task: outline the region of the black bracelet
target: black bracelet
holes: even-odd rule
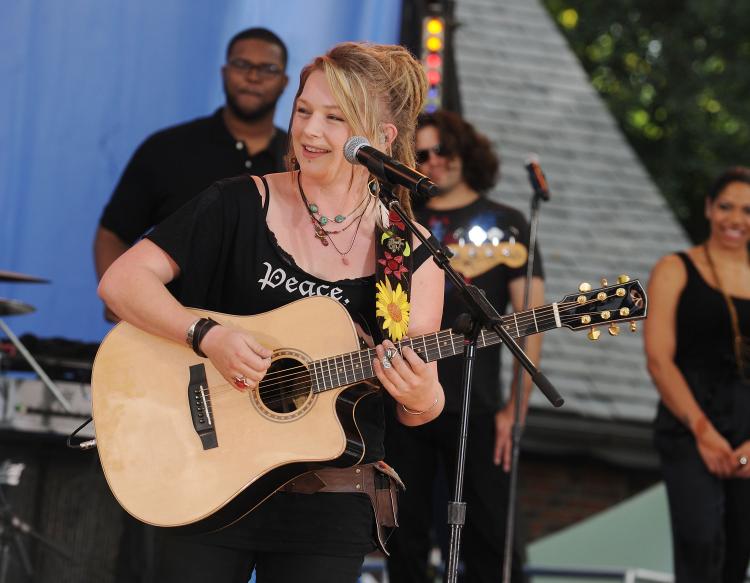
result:
[[[202,318],[196,323],[192,338],[192,348],[195,353],[202,358],[206,358],[206,354],[200,350],[200,344],[208,331],[219,323],[210,318]]]

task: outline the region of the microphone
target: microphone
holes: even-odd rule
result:
[[[380,180],[396,185],[402,186],[419,196],[426,198],[436,196],[439,192],[439,187],[433,183],[424,175],[408,167],[373,147],[365,137],[359,136],[353,136],[344,144],[344,155],[347,161],[353,164],[361,164]]]
[[[549,201],[550,197],[549,188],[545,176],[540,167],[538,157],[534,154],[529,154],[525,166],[529,175],[530,182],[535,194],[545,201]]]

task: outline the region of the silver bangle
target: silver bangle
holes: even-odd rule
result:
[[[401,402],[401,407],[405,413],[416,416],[425,414],[434,408],[438,403],[440,397],[436,396],[432,404],[427,408],[425,410],[419,411],[412,410],[408,408]]]
[[[199,322],[200,322],[201,318],[198,318],[191,324],[187,330],[185,339],[188,346],[192,349],[193,347],[193,340],[196,327]]]

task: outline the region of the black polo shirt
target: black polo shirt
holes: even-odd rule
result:
[[[287,133],[278,128],[267,149],[249,157],[244,143],[234,138],[224,124],[221,107],[213,115],[161,130],[145,140],[134,153],[100,219],[100,225],[113,232],[128,244],[132,244],[150,229],[206,188],[218,180],[242,174],[262,175],[284,170],[284,158],[287,147]]]

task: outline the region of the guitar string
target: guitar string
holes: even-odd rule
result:
[[[548,324],[555,320],[554,315],[544,315],[540,314],[526,315],[535,310],[530,310],[527,312],[521,312],[521,316],[513,319],[515,320],[502,325],[507,328],[524,327],[533,322],[544,325]],[[295,374],[289,372],[296,370],[308,370],[308,366],[303,365],[292,367],[266,376],[265,379],[272,380],[279,380],[290,374]],[[317,362],[339,358],[348,358],[350,359],[360,351],[355,351],[318,360]],[[565,310],[570,306],[577,308],[587,304],[580,304],[577,302],[565,302],[557,305]],[[552,306],[548,305],[534,309],[537,311],[552,310]],[[443,332],[447,332],[452,329],[448,329],[434,333],[423,335],[432,337]],[[572,318],[579,318],[584,315],[590,315],[592,314],[573,314]],[[564,314],[559,314],[561,319],[571,316]],[[417,339],[411,338],[411,342],[418,341],[419,343],[421,336]],[[510,314],[504,317],[510,321]],[[589,304],[600,300],[590,300]],[[495,334],[492,330],[486,333]]]
[[[301,365],[302,372],[289,375],[289,379],[283,382],[275,381],[271,383],[262,382],[261,388],[263,392],[264,402],[274,403],[274,397],[293,398],[309,393],[312,385],[311,378],[318,375],[316,371]],[[374,360],[374,351],[370,349],[367,359],[362,366],[353,366],[333,367],[322,373],[327,378],[335,381],[337,386],[343,386],[347,384],[354,384],[375,376],[371,356]],[[427,350],[434,356],[437,352],[435,342],[431,341]],[[356,379],[356,375],[363,372],[367,375],[361,379],[349,381],[349,377]],[[338,385],[342,376],[345,382]],[[457,351],[453,356],[459,355],[463,351]],[[291,392],[299,388],[301,392]],[[279,389],[274,388],[278,385],[281,385]],[[332,385],[331,389],[337,387]]]
[[[333,373],[337,373],[337,380],[343,374],[345,379],[362,369],[357,366],[350,366],[346,364],[347,358],[351,364],[355,354],[362,358],[366,358],[371,368],[371,359],[376,358],[374,349],[366,349],[367,355],[363,357],[364,351],[356,351],[314,361],[320,363],[327,360],[326,371],[321,371],[321,374],[333,380]],[[291,381],[300,379],[306,387],[311,373],[317,376],[318,371],[314,370],[310,373],[310,367],[305,365],[300,365],[266,375],[263,389],[267,390],[278,384],[283,384],[282,392],[295,386]],[[423,335],[430,338],[423,342],[422,337],[415,339],[409,339],[400,343],[403,347],[421,343],[428,352],[433,352],[447,335],[453,343],[461,335],[454,333],[450,328],[433,334]],[[562,314],[560,320],[566,322],[580,318],[582,314],[566,315]],[[492,331],[488,331],[492,336],[488,344],[496,343],[497,334]],[[547,323],[552,322],[550,318],[538,318],[537,322]],[[334,361],[340,357],[344,366],[340,367]],[[451,338],[451,334],[455,335],[455,338]]]
[[[282,391],[294,386],[289,383],[299,379],[305,383],[310,376],[319,374],[332,379],[334,375],[347,377],[352,376],[360,370],[355,361],[361,360],[371,367],[371,361],[377,357],[374,348],[369,348],[313,361],[319,365],[317,370],[309,365],[302,364],[268,374],[263,379],[263,387],[266,391],[276,385],[283,385]],[[397,344],[401,347],[406,346],[421,348],[425,347],[426,351],[432,354],[439,350],[439,344],[449,341],[454,345],[463,335],[453,332],[450,328],[435,333],[424,335],[425,341],[422,340],[423,336],[408,339]],[[499,336],[493,331],[487,331],[484,336],[491,335],[486,345],[499,343]],[[554,318],[536,320],[540,323],[545,324],[554,320]],[[577,319],[581,316],[562,316],[561,320],[570,318]],[[335,361],[340,359],[343,365],[338,365]]]
[[[517,323],[519,328],[535,322],[538,324],[546,325],[555,320],[554,315],[544,315],[539,314],[536,318],[527,316],[524,318],[519,318]],[[296,367],[291,367],[287,369],[266,375],[265,379],[272,380],[281,380],[285,377],[295,373],[291,371],[300,370],[308,371],[309,366],[301,365]],[[352,360],[360,351],[350,352],[314,361],[318,362],[334,360],[333,366],[335,369],[349,371],[354,369],[345,367],[341,369],[336,365],[335,360],[339,358]],[[439,334],[452,332],[451,328],[434,333],[423,335],[417,338],[413,338],[409,339],[409,343],[420,342],[422,337],[430,337],[430,342],[436,342],[435,335]],[[579,313],[571,315],[559,314],[561,320],[571,318],[575,319],[585,315],[592,315]],[[512,330],[515,326],[515,322],[510,322],[502,325]],[[568,304],[578,307],[583,305],[576,302],[569,302]],[[489,329],[486,333],[493,334],[497,334]],[[329,361],[326,368],[331,368],[331,364]],[[551,311],[551,307],[544,306],[549,308]]]
[[[281,400],[271,400],[283,395],[283,399],[292,399],[304,395],[309,394],[311,385],[309,381],[310,377],[315,374],[307,366],[294,367],[303,369],[302,374],[288,375],[290,379],[284,383],[275,382],[268,384],[264,383],[263,390],[264,402],[271,405]],[[371,361],[368,357],[367,365],[359,368],[351,367],[345,367],[338,369],[337,379],[343,375],[346,381],[348,376],[364,370],[368,376],[360,380],[366,380],[375,376]],[[218,397],[225,393],[235,392],[233,388],[226,390],[215,390],[217,386],[214,386],[213,396]],[[438,343],[430,341],[431,346],[427,350],[431,352]],[[374,356],[374,349],[367,349],[368,356]],[[333,375],[330,370],[325,373],[328,378],[333,379]],[[338,386],[344,386],[348,384],[354,384],[361,381],[355,381],[351,383],[346,382]],[[273,389],[274,385],[283,385],[279,390]],[[229,383],[222,383],[219,387],[229,387]],[[571,316],[577,320],[579,316]],[[294,392],[298,387],[300,391]],[[461,354],[458,352],[452,356]],[[567,319],[572,318],[568,315]]]

